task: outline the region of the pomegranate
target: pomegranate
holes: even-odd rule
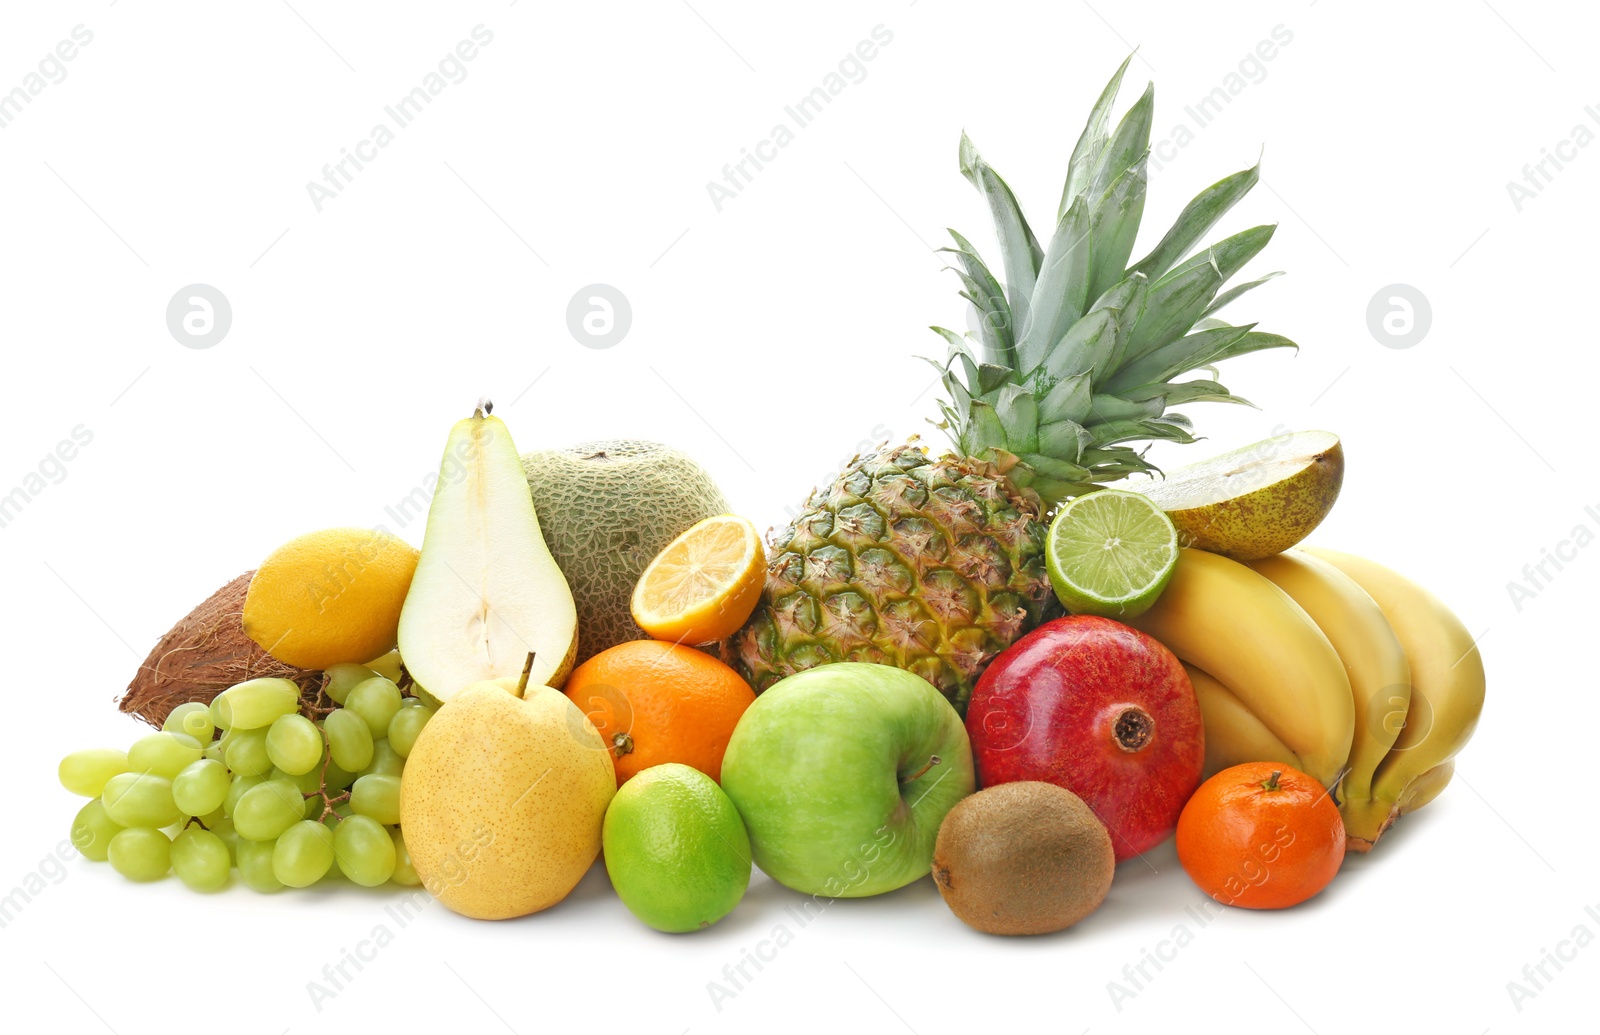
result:
[[[1046,623],[1013,644],[990,664],[975,686],[966,717],[980,787],[1031,779],[1053,783],[1081,796],[1109,830],[1118,862],[1148,850],[1172,834],[1184,805],[1200,784],[1204,758],[1203,728],[1198,701],[1184,667],[1168,649],[1144,633],[1103,617],[1071,616]]]

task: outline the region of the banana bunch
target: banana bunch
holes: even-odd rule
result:
[[[1339,798],[1347,829],[1347,843],[1354,851],[1366,851],[1397,818],[1431,801],[1449,782],[1454,772],[1454,758],[1475,730],[1484,702],[1486,680],[1482,659],[1471,633],[1435,595],[1389,569],[1364,558],[1317,547],[1305,547],[1304,555],[1327,563],[1361,587],[1377,604],[1402,647],[1410,667],[1411,690],[1405,713],[1392,745],[1364,786],[1346,790]]]
[[[1484,683],[1481,660],[1462,624],[1432,595],[1372,561],[1324,550],[1296,550],[1247,564],[1193,549],[1184,549],[1172,581],[1153,608],[1128,622],[1163,642],[1185,663],[1200,702],[1205,730],[1206,776],[1244,761],[1279,761],[1310,774],[1334,791],[1344,814],[1350,850],[1365,851],[1398,816],[1423,806],[1441,791],[1453,775],[1453,757],[1470,736],[1482,704]]]

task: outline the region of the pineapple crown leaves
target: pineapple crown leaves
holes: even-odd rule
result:
[[[1048,506],[1127,475],[1157,471],[1131,443],[1195,442],[1192,423],[1170,408],[1202,400],[1250,405],[1216,380],[1216,363],[1262,349],[1298,346],[1284,337],[1216,319],[1215,312],[1279,273],[1229,287],[1228,282],[1272,239],[1275,225],[1254,226],[1195,251],[1202,237],[1259,181],[1259,163],[1216,182],[1193,198],[1149,254],[1129,265],[1145,204],[1154,91],[1151,84],[1113,128],[1109,117],[1132,54],[1106,84],[1071,155],[1053,233],[1041,246],[1011,189],[963,133],[959,153],[960,171],[985,197],[999,242],[1003,284],[965,237],[951,229],[953,265],[978,327],[965,335],[934,326],[948,344],[944,363],[931,360],[946,388],[938,426],[949,432],[963,456],[1012,458],[1014,481],[1039,493]],[[1198,370],[1211,376],[1185,382],[1176,379]]]

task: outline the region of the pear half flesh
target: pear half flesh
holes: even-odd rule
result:
[[[1166,478],[1140,490],[1164,510],[1176,527],[1182,544],[1247,562],[1275,555],[1299,543],[1322,522],[1338,498],[1344,471],[1344,457],[1339,437],[1327,431],[1301,431],[1278,436],[1170,472]]]
[[[546,545],[516,447],[503,421],[487,413],[488,404],[454,426],[449,436],[417,566],[399,621],[399,646],[407,671],[430,697],[444,703],[473,683],[501,680],[515,686],[530,652],[535,658],[528,685],[559,687],[571,670],[577,647],[577,616],[569,585]]]

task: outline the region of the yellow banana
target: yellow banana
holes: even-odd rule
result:
[[[1339,653],[1351,685],[1356,722],[1347,773],[1339,790],[1340,801],[1369,799],[1373,773],[1391,749],[1403,724],[1411,694],[1410,668],[1405,652],[1377,603],[1356,582],[1328,562],[1293,549],[1280,555],[1250,562],[1250,566],[1287,593],[1309,614]]]
[[[1414,779],[1408,784],[1397,805],[1397,815],[1404,815],[1421,808],[1436,798],[1452,780],[1455,769],[1455,760],[1451,759],[1431,769]]]
[[[1410,784],[1452,759],[1472,736],[1484,701],[1485,679],[1481,656],[1468,630],[1437,597],[1389,569],[1364,558],[1311,546],[1306,551],[1334,565],[1363,587],[1379,605],[1407,655],[1411,669],[1413,689],[1405,724],[1393,747],[1372,776],[1370,801],[1347,800],[1344,809],[1349,844],[1355,851],[1367,850],[1393,820]]]
[[[1398,802],[1392,804],[1367,802],[1366,806],[1376,815],[1378,808],[1387,805],[1388,811],[1377,828],[1377,833],[1370,838],[1350,836],[1347,823],[1347,852],[1364,853],[1370,851],[1375,840],[1390,828],[1398,818],[1423,807],[1435,799],[1452,780],[1456,762],[1452,759],[1432,768],[1412,780],[1402,793]]]
[[[1203,780],[1224,769],[1243,763],[1260,761],[1281,763],[1300,770],[1304,766],[1300,758],[1269,729],[1230,691],[1213,677],[1199,668],[1185,664],[1201,709],[1205,741],[1205,764]]]
[[[1237,561],[1185,547],[1170,583],[1153,608],[1127,622],[1156,638],[1181,659],[1212,675],[1302,761],[1301,769],[1330,787],[1337,782],[1350,750],[1354,729],[1354,706],[1348,677],[1333,646],[1303,609],[1268,580]]]

